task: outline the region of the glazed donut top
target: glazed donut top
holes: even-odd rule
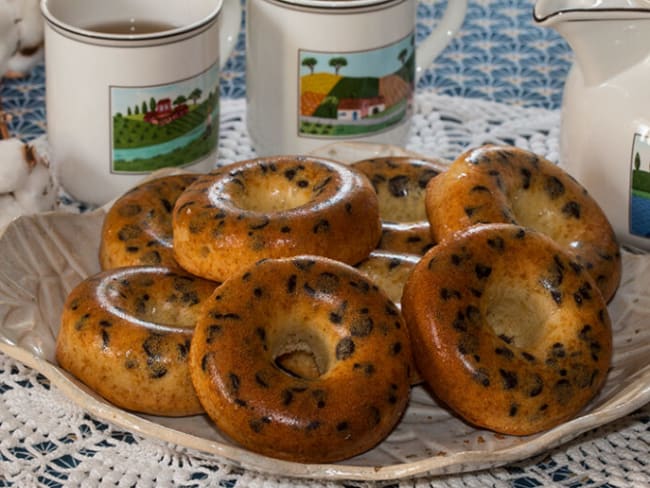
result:
[[[446,172],[431,180],[427,187],[426,198],[426,209],[433,236],[438,242],[451,236],[458,231],[479,223],[511,223],[534,229],[547,235],[576,256],[577,261],[590,272],[606,300],[610,299],[618,286],[621,274],[621,259],[619,245],[609,221],[597,203],[578,182],[555,164],[533,153],[515,147],[487,145],[464,153],[454,161]]]
[[[300,462],[329,462],[348,458],[375,446],[392,430],[401,416],[408,401],[412,360],[408,331],[397,308],[379,288],[353,267],[319,256],[297,256],[290,258],[262,260],[227,280],[216,290],[196,328],[190,351],[190,369],[195,389],[206,411],[223,433],[249,449],[267,455]],[[300,351],[313,355],[317,373],[310,377],[290,374],[276,362],[278,357],[292,351]]]
[[[201,305],[216,288],[218,284],[166,267],[142,266],[132,266],[103,272],[88,279],[78,293],[87,293],[96,301],[96,306],[116,317],[125,318],[134,323],[141,325],[154,333],[159,327],[178,332],[193,329],[200,315]]]
[[[221,282],[244,267],[264,258],[277,258],[303,254],[320,255],[352,264],[363,260],[378,243],[381,232],[377,198],[366,177],[344,165],[330,160],[299,156],[285,156],[270,158],[260,158],[233,164],[204,176],[188,187],[176,202],[173,219],[175,256],[181,265],[194,274]]]
[[[471,423],[507,434],[526,435],[550,428],[572,417],[592,398],[604,382],[610,364],[612,351],[612,331],[606,304],[588,272],[574,260],[573,256],[544,234],[509,224],[474,225],[433,247],[415,267],[406,283],[402,300],[402,310],[411,334],[418,370],[440,399]]]
[[[234,212],[248,212],[262,214],[260,220],[266,220],[265,214],[286,213],[286,219],[299,216],[308,210],[317,209],[338,203],[357,187],[364,187],[363,182],[351,171],[342,171],[345,167],[333,161],[300,156],[257,159],[236,163],[215,171],[192,186],[179,205],[177,211],[181,210],[191,197],[191,192],[201,192],[206,181],[210,186],[206,196],[209,203],[213,205],[220,205]]]
[[[157,415],[181,416],[201,413],[202,409],[191,383],[187,362],[193,330],[203,307],[215,289],[216,284],[167,267],[145,266],[133,266],[105,270],[82,281],[68,295],[61,318],[61,325],[57,338],[56,358],[61,366],[105,398],[122,408]]]

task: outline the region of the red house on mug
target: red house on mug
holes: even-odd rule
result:
[[[385,98],[380,94],[379,96],[368,98],[351,98],[341,99],[337,108],[337,119],[342,120],[358,120],[382,112],[386,109]]]
[[[147,112],[144,116],[143,120],[154,125],[161,126],[165,125],[187,114],[189,110],[188,106],[185,104],[180,104],[175,107],[173,107],[171,99],[167,98],[158,101],[155,110]]]

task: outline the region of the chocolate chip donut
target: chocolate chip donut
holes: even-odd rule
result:
[[[553,163],[533,153],[514,147],[489,145],[467,151],[454,161],[446,172],[431,180],[426,189],[426,209],[434,241],[439,241],[452,235],[456,232],[478,223],[511,223],[535,229],[546,234],[575,256],[577,262],[593,276],[606,301],[610,300],[617,288],[621,278],[621,260],[620,249],[613,230],[605,215],[596,202],[579,183]]]
[[[406,283],[402,300],[402,311],[411,335],[416,364],[420,374],[436,396],[468,422],[501,433],[517,435],[533,434],[553,427],[575,416],[599,390],[605,380],[612,356],[612,331],[606,304],[592,277],[574,257],[546,235],[511,224],[485,224],[471,227],[440,243],[429,251],[416,266]]]
[[[368,278],[381,288],[395,304],[399,306],[401,299],[404,285],[411,271],[420,258],[420,256],[410,254],[393,252],[382,250],[375,250],[364,260],[356,265],[355,267],[368,276]]]
[[[406,157],[383,157],[368,159],[356,162],[350,166],[365,174],[370,180],[378,196],[380,216],[382,220],[382,236],[377,248],[384,250],[421,255],[434,245],[429,227],[424,202],[426,186],[429,180],[446,169],[447,163],[441,160]]]
[[[106,399],[121,408],[154,415],[171,416],[193,415],[203,411],[192,386],[187,363],[193,329],[202,305],[215,289],[214,283],[163,267],[144,266],[119,268],[102,272],[83,281],[71,291],[65,303],[56,345],[56,358],[61,367],[69,372]]]
[[[109,269],[122,266],[157,265],[178,267],[172,251],[172,210],[177,199],[187,186],[195,180],[198,175],[183,174],[157,178],[140,184],[116,200],[107,213],[103,223],[99,257],[102,269]]]
[[[273,457],[300,462],[332,462],[348,458],[372,448],[387,436],[395,426],[407,405],[412,361],[408,334],[401,315],[391,300],[356,269],[340,262],[317,256],[298,256],[290,258],[263,260],[225,281],[215,292],[197,325],[190,349],[190,372],[199,399],[221,432],[249,450]],[[319,372],[316,378],[307,378],[289,372],[277,365],[277,358],[292,351],[300,351],[312,355]]]
[[[186,189],[177,201],[173,214],[174,253],[179,264],[191,273],[210,279],[221,281],[263,258],[276,258],[307,254],[321,255],[350,264],[355,264],[367,257],[379,240],[381,231],[377,198],[367,177],[338,162],[310,157],[285,156],[249,160],[231,165],[200,178]]]

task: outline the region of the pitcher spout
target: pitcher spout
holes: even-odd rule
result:
[[[587,85],[600,84],[637,65],[650,56],[650,0],[538,0],[535,5],[533,14],[534,20],[537,24],[555,29],[569,44],[575,55],[575,60],[583,75],[584,81]]]

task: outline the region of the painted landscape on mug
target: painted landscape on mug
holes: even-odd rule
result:
[[[187,166],[204,158],[215,151],[218,141],[219,107],[219,71],[216,65],[209,70],[193,78],[169,84],[149,87],[111,87],[112,139],[112,172],[144,173],[167,167]]]
[[[633,147],[631,188],[630,197],[630,233],[636,235],[643,237],[650,237],[650,141],[638,134],[635,137]]]
[[[415,69],[415,38],[412,34],[396,43],[374,50],[344,53],[330,53],[307,51],[300,51],[300,94],[299,135],[324,138],[351,137],[383,131],[403,122],[412,110]]]

